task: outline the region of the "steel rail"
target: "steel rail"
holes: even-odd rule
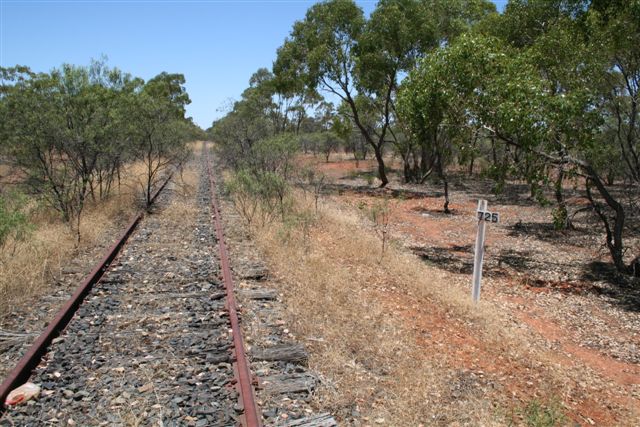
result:
[[[87,295],[93,287],[101,278],[144,216],[145,212],[141,211],[134,216],[123,233],[109,249],[102,259],[93,269],[58,312],[54,318],[29,348],[14,368],[0,385],[0,418],[5,413],[5,399],[11,391],[28,380],[33,370],[37,367],[52,341],[64,330]],[[150,202],[153,203],[172,177],[173,171],[154,194]]]
[[[234,346],[235,370],[240,398],[240,403],[244,413],[242,423],[245,427],[262,427],[261,418],[255,399],[252,380],[246,353],[243,342],[242,333],[239,323],[234,293],[234,286],[227,248],[225,242],[221,216],[216,194],[216,181],[212,172],[208,146],[205,141],[203,148],[206,154],[207,170],[210,183],[211,203],[212,213],[220,255],[220,262],[222,269],[222,276],[227,298],[227,308],[231,325]]]

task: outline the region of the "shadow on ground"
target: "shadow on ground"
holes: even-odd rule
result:
[[[339,194],[350,193],[381,197],[385,196],[387,197],[403,199],[414,199],[431,197],[432,198],[442,197],[443,193],[404,189],[396,189],[373,187],[367,185],[341,184],[334,183],[325,186],[325,193],[335,193]]]
[[[465,215],[469,214],[456,209],[450,209],[450,213],[446,213],[441,209],[430,209],[422,207],[416,207],[411,210],[425,217],[440,217],[445,218],[454,216]]]
[[[600,262],[593,262],[585,266],[577,279],[557,280],[549,280],[545,277],[550,270],[563,270],[576,269],[576,266],[554,261],[542,261],[534,259],[532,251],[503,250],[496,256],[485,260],[483,267],[483,276],[495,278],[502,277],[514,277],[519,273],[518,281],[521,286],[535,292],[556,292],[564,294],[585,295],[592,294],[604,297],[606,301],[613,305],[617,305],[626,310],[640,313],[640,280],[620,275],[611,264]],[[409,248],[424,261],[429,264],[455,274],[468,274],[470,281],[473,270],[473,248],[470,244],[463,246],[441,247],[414,246]]]
[[[607,263],[599,261],[594,261],[585,265],[582,272],[582,279],[591,282],[595,282],[599,284],[597,293],[604,295],[610,299],[612,303],[616,304],[627,310],[635,312],[640,312],[640,279],[620,274],[612,263]]]

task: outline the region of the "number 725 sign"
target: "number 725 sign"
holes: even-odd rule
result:
[[[478,201],[477,215],[478,221],[478,230],[475,247],[474,256],[474,263],[472,285],[472,300],[475,304],[479,301],[480,295],[482,272],[482,267],[484,255],[484,246],[486,222],[497,223],[499,222],[499,214],[496,212],[491,212],[487,210],[487,200],[482,199]]]
[[[480,209],[477,213],[478,220],[482,220],[487,222],[498,223],[499,221],[499,213],[495,212],[481,211]]]

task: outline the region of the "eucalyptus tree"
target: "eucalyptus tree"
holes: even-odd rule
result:
[[[452,45],[441,50],[412,73],[405,86],[402,96],[402,108],[414,132],[434,133],[450,126],[457,131],[466,128],[482,132],[494,140],[513,150],[513,159],[503,163],[494,158],[493,177],[501,181],[508,177],[508,171],[533,182],[544,180],[547,174],[546,162],[575,153],[585,146],[599,125],[598,115],[589,111],[593,97],[578,84],[572,91],[566,86],[560,94],[552,91],[549,81],[540,74],[536,58],[537,52],[519,50],[494,37],[466,35]],[[564,161],[550,163],[563,170],[567,166]],[[441,114],[424,114],[424,110]],[[460,143],[467,144],[468,138],[463,138]]]
[[[213,138],[217,140],[224,160],[235,169],[240,169],[243,162],[251,157],[253,148],[258,141],[275,135],[279,127],[278,123],[279,119],[274,119],[274,109],[272,83],[271,79],[265,79],[267,69],[261,69],[252,76],[249,87],[242,94],[240,100],[233,103],[230,111],[222,118],[212,124],[211,133]]]
[[[604,131],[598,140],[599,144],[592,155],[602,162],[611,164],[610,158],[620,166],[620,174],[626,187],[626,193],[618,196],[611,190],[613,182],[608,182],[603,176],[611,169],[598,169],[597,161],[592,161],[592,169],[599,174],[589,178],[587,190],[594,186],[601,197],[599,202],[589,195],[592,203],[605,228],[606,234],[606,244],[619,271],[633,271],[636,276],[640,276],[640,266],[638,254],[631,265],[624,265],[625,249],[623,242],[623,234],[627,227],[627,215],[632,215],[630,223],[637,223],[640,211],[640,136],[640,1],[634,0],[628,2],[609,2],[593,1],[587,19],[587,29],[590,42],[606,62],[606,72],[602,73],[603,113],[605,121]]]
[[[368,146],[364,141],[361,133],[355,126],[350,118],[346,114],[342,114],[338,111],[332,122],[332,132],[341,140],[346,152],[351,152],[356,163],[356,167],[359,167],[359,160],[365,160],[368,152]],[[339,110],[344,107],[341,105],[337,108]]]
[[[413,0],[392,0],[380,1],[369,19],[365,18],[361,9],[352,0],[331,0],[316,4],[308,10],[304,20],[295,23],[290,35],[279,49],[274,71],[278,78],[297,87],[303,82],[305,88],[322,91],[336,97],[349,108],[345,112],[359,130],[365,140],[372,148],[378,164],[378,173],[383,187],[388,183],[383,155],[385,144],[399,140],[394,133],[394,125],[397,118],[395,112],[395,97],[399,82],[403,75],[413,67],[417,59],[461,32],[480,17],[496,9],[490,3],[480,0],[475,1]],[[375,112],[375,126],[369,128],[363,121],[362,104]]]
[[[493,3],[481,1],[452,1],[424,0],[422,1],[381,1],[367,23],[366,30],[358,43],[358,73],[362,95],[369,100],[369,111],[384,111],[384,117],[387,118],[387,101],[391,111],[388,139],[394,144],[404,161],[405,181],[422,183],[435,168],[447,189],[445,173],[444,148],[447,144],[434,144],[434,140],[427,138],[412,139],[407,133],[405,124],[398,115],[396,104],[396,96],[400,80],[406,73],[414,68],[418,60],[429,57],[437,47],[447,44],[463,33],[469,30],[478,21],[495,12]]]
[[[640,112],[638,108],[640,77],[640,1],[612,2],[578,0],[550,1],[535,0],[525,1],[511,1],[501,19],[505,25],[495,25],[503,39],[527,55],[540,74],[546,95],[552,107],[549,113],[552,118],[548,139],[554,142],[556,151],[548,153],[565,160],[555,163],[555,194],[558,205],[555,212],[555,221],[569,225],[569,216],[562,195],[562,181],[564,177],[577,171],[586,177],[585,191],[606,233],[605,243],[619,271],[630,271],[631,267],[625,264],[623,236],[629,228],[628,215],[638,216],[638,192],[640,185],[638,156],[640,133],[638,127]],[[622,177],[625,195],[621,195],[614,182]]]
[[[518,175],[531,174],[533,181],[546,173],[547,164],[560,171],[582,177],[580,182],[592,208],[604,228],[605,244],[618,271],[632,273],[635,262],[628,263],[631,257],[624,245],[624,234],[630,229],[626,221],[629,214],[637,216],[638,181],[634,177],[636,165],[634,154],[638,148],[638,131],[637,90],[640,74],[638,45],[628,42],[638,39],[640,18],[639,2],[622,8],[599,10],[590,8],[582,18],[587,30],[584,34],[579,27],[561,20],[524,47],[492,36],[468,35],[439,51],[439,60],[426,61],[412,73],[401,98],[401,105],[414,129],[429,129],[420,113],[433,107],[434,100],[445,99],[441,106],[447,117],[462,112],[466,126],[481,129],[505,147],[510,147],[533,162],[534,168],[517,170]],[[622,158],[627,185],[623,191],[607,182],[607,169],[602,165]],[[436,89],[432,89],[435,76],[446,77]],[[548,57],[549,52],[561,52],[553,58]],[[614,132],[609,128],[614,123]]]
[[[274,65],[274,72],[284,87],[290,86],[294,90],[301,91],[309,87],[311,90],[320,89],[339,97],[344,103],[353,104],[353,96],[355,96],[354,77],[356,64],[355,51],[357,40],[364,28],[365,20],[362,10],[352,1],[344,0],[334,0],[313,5],[307,12],[305,19],[295,23],[290,36],[278,50],[278,56]],[[385,184],[387,183],[380,146],[377,151],[381,166],[381,178]],[[352,109],[356,124],[361,123],[357,109]],[[377,144],[367,133],[370,143]]]
[[[503,14],[494,19],[490,28],[485,28],[486,32],[496,36],[521,53],[525,52],[529,57],[529,62],[535,67],[542,78],[545,92],[552,97],[564,97],[567,93],[575,94],[596,83],[593,79],[594,71],[593,53],[589,49],[584,30],[584,19],[588,11],[589,0],[515,0],[508,3]],[[554,222],[557,228],[568,228],[572,226],[564,197],[563,182],[570,175],[563,165],[550,166],[540,165],[540,159],[516,148],[513,154],[513,170],[527,180],[531,187],[532,196],[540,200],[545,200],[542,190],[551,180],[557,205],[554,211]],[[556,127],[551,139],[563,139],[562,130]],[[556,146],[562,151],[561,144]]]
[[[116,69],[110,69],[101,62],[95,60],[89,68],[66,65],[49,73],[36,74],[15,68],[20,73],[13,84],[3,84],[1,101],[2,126],[1,131],[7,154],[24,172],[33,190],[42,196],[49,205],[60,212],[64,220],[79,234],[81,217],[87,197],[91,192],[101,163],[109,164],[123,148],[116,145],[124,140],[117,136],[120,129],[117,111],[125,94],[129,89],[130,77]]]
[[[588,10],[591,0],[509,0],[502,14],[493,16],[479,26],[483,31],[499,38],[510,45],[519,49],[530,47],[558,25],[565,25],[568,19],[577,21],[582,19]],[[566,52],[555,52],[560,56]]]
[[[160,179],[162,174],[167,172],[170,167],[179,165],[185,160],[187,153],[185,143],[189,136],[189,123],[185,118],[185,107],[191,102],[184,87],[185,79],[182,74],[170,74],[163,72],[145,83],[140,92],[131,98],[131,114],[135,124],[134,128],[135,154],[145,164],[146,172],[142,185],[147,208],[150,204],[152,199],[152,192],[154,187]]]
[[[452,73],[449,50],[439,50],[424,60],[403,84],[399,102],[400,118],[406,123],[409,130],[410,140],[426,141],[422,145],[423,161],[422,166],[426,167],[426,159],[430,163],[426,171],[421,171],[422,180],[435,169],[443,184],[445,202],[443,208],[445,213],[450,213],[449,202],[448,182],[445,170],[453,153],[453,147],[461,133],[466,127],[465,108],[463,98],[459,96],[453,96],[450,89]]]
[[[588,17],[587,30],[592,44],[601,47],[608,64],[608,72],[604,74],[602,81],[603,97],[606,115],[607,134],[611,139],[611,148],[619,153],[623,162],[622,177],[628,182],[640,186],[640,1],[635,0],[627,2],[608,2],[594,1]]]

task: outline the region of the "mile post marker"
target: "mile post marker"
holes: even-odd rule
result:
[[[484,254],[485,230],[486,222],[499,223],[499,214],[496,212],[489,212],[487,209],[487,200],[480,199],[478,202],[477,214],[478,226],[475,248],[474,263],[472,285],[472,301],[475,303],[479,302],[480,296],[482,273],[482,269]]]

